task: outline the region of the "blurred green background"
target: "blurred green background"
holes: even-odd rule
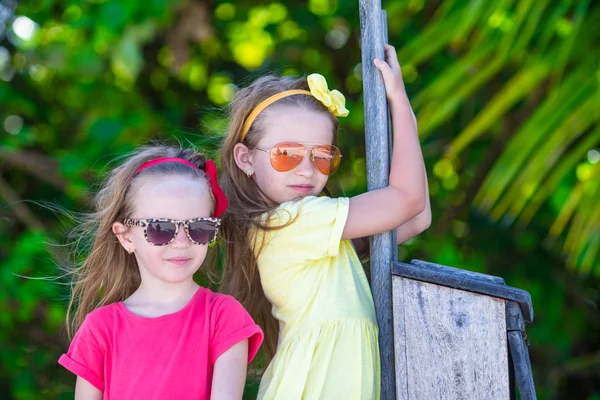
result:
[[[84,211],[100,177],[115,158],[152,139],[190,141],[210,153],[218,148],[225,123],[223,109],[237,89],[263,73],[296,74],[320,73],[346,95],[351,115],[342,120],[341,147],[345,157],[341,169],[330,181],[330,189],[337,195],[353,195],[366,190],[359,22],[357,1],[327,0],[272,2],[251,1],[73,0],[0,0],[0,399],[72,399],[74,377],[55,363],[68,344],[63,325],[68,291],[60,282],[21,278],[56,276],[66,249],[49,244],[64,244],[71,220],[35,202],[52,201],[74,211]],[[410,98],[416,113],[430,184],[433,219],[431,229],[399,248],[400,260],[415,258],[504,277],[508,285],[526,289],[532,296],[537,319],[528,328],[534,376],[539,399],[600,399],[600,115],[600,3],[591,1],[551,0],[397,0],[382,2],[388,14],[390,44],[396,45]]]

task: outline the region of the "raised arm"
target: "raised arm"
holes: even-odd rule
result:
[[[427,202],[426,178],[423,159],[418,136],[410,104],[405,89],[395,49],[391,46],[385,45],[385,61],[375,59],[375,64],[382,74],[392,117],[393,133],[394,140],[390,172],[389,185],[384,188],[368,192],[350,199],[350,208],[348,218],[342,235],[342,239],[353,239],[381,233],[397,228],[424,212]]]

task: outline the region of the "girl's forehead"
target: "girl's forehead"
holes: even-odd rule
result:
[[[212,205],[208,184],[205,180],[188,176],[150,176],[142,178],[132,200],[135,218],[157,218],[188,219],[205,216],[210,216]]]
[[[265,114],[262,125],[262,134],[259,140],[261,144],[272,144],[284,141],[292,141],[316,143],[331,143],[333,140],[334,127],[330,117],[324,113],[300,108],[285,107],[272,110]]]

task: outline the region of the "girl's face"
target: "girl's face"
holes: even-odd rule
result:
[[[307,151],[299,165],[291,170],[283,172],[276,171],[271,165],[269,153],[255,149],[250,149],[249,158],[254,173],[253,178],[263,193],[278,204],[312,195],[317,196],[323,191],[329,177],[320,171],[311,163],[310,152]],[[298,142],[304,144],[308,150],[316,145],[323,144],[331,145],[333,141],[333,124],[326,114],[299,108],[286,107],[276,109],[265,116],[263,123],[264,129],[262,136],[256,146],[265,149],[271,149],[274,145],[284,142]]]
[[[134,199],[134,213],[129,217],[135,219],[142,219],[163,218],[177,220],[184,220],[211,216],[212,199],[208,191],[207,183],[197,178],[173,175],[175,176],[148,177],[139,183]],[[144,235],[144,228],[135,226],[128,228],[125,235],[128,242],[123,244],[128,251],[134,250],[143,283],[150,280],[161,281],[167,283],[180,283],[188,281],[199,268],[205,259],[207,252],[208,245],[198,245],[191,242],[186,234],[184,227],[180,225],[175,239],[167,245],[161,246],[155,246],[148,242]]]

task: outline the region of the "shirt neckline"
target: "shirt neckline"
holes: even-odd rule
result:
[[[185,306],[181,309],[172,313],[166,314],[160,316],[154,317],[146,317],[138,315],[129,310],[124,304],[123,301],[118,302],[117,305],[118,309],[127,317],[138,322],[155,322],[162,321],[170,319],[175,318],[180,315],[186,313],[191,307],[196,300],[199,295],[204,289],[203,287],[199,287],[196,291],[192,297]]]

